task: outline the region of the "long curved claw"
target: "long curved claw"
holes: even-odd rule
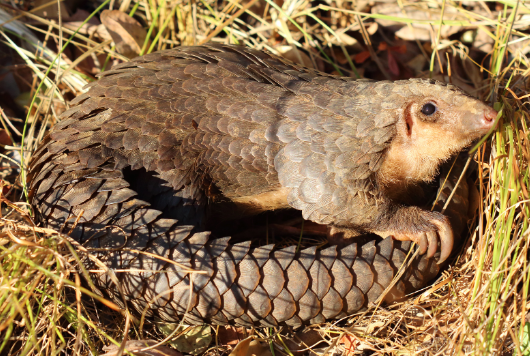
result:
[[[425,254],[429,246],[429,243],[427,237],[425,233],[422,233],[417,242],[419,245],[419,253],[423,255],[424,254]]]
[[[432,231],[431,231],[426,232],[426,233],[429,246],[426,258],[432,258],[435,254],[437,250],[437,244],[438,246],[437,240],[437,236],[436,232]]]
[[[452,251],[454,242],[454,238],[451,226],[448,223],[440,221],[430,221],[434,224],[438,226],[438,234],[440,238],[441,249],[440,250],[440,256],[437,264],[441,264],[448,258]]]

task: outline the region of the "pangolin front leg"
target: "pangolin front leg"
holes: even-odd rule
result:
[[[420,254],[427,254],[427,258],[432,258],[438,250],[438,244],[440,247],[440,255],[438,259],[438,264],[444,262],[451,254],[454,243],[454,236],[452,228],[448,218],[441,213],[422,210],[416,207],[406,207],[398,210],[394,215],[383,222],[378,222],[383,226],[388,228],[384,230],[377,230],[377,227],[371,231],[383,237],[391,237],[397,240],[404,241],[412,241],[418,244]]]

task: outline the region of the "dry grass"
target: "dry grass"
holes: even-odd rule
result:
[[[234,43],[267,50],[325,71],[352,77],[363,76],[379,79],[427,76],[455,83],[494,105],[502,114],[497,128],[479,148],[479,214],[469,229],[469,237],[459,257],[432,286],[414,295],[404,303],[383,307],[352,317],[348,324],[315,326],[325,340],[315,352],[322,355],[363,353],[390,354],[509,354],[530,355],[530,325],[527,321],[530,266],[528,262],[530,234],[530,142],[528,96],[528,50],[530,19],[530,7],[523,2],[433,1],[377,3],[378,13],[363,12],[372,7],[363,2],[288,0],[164,1],[163,0],[87,2],[97,19],[101,9],[119,9],[134,16],[146,30],[148,40],[138,44],[140,54],[180,45],[192,45],[207,42]],[[24,198],[24,169],[38,143],[68,103],[96,73],[118,61],[127,60],[119,46],[88,25],[87,15],[74,24],[57,11],[58,2],[52,1],[27,11],[28,3],[0,2],[0,42],[4,52],[2,81],[9,71],[23,90],[18,99],[24,102],[26,117],[18,120],[2,111],[1,120],[13,143],[4,145],[2,157],[3,178],[0,250],[0,353],[18,355],[97,354],[105,344],[118,343],[126,332],[131,339],[140,337],[163,340],[154,328],[144,331],[91,290],[82,287],[78,256],[67,237],[45,229],[32,229],[31,212]],[[260,330],[256,334],[275,348],[275,354],[292,353],[285,348],[290,335],[278,336],[275,330]],[[208,354],[226,354],[229,348],[210,346]],[[396,28],[410,32],[407,40],[395,38]]]

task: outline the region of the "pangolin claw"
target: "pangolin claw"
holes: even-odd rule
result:
[[[437,250],[437,236],[436,232],[432,231],[431,231],[426,232],[429,247],[428,248],[427,258],[433,258]]]
[[[400,232],[389,234],[397,240],[405,241],[409,240],[418,244],[419,248],[419,252],[422,256],[425,253],[427,258],[433,258],[438,250],[438,239],[440,242],[440,255],[437,264],[443,263],[450,255],[452,251],[454,240],[452,229],[450,224],[447,219],[431,219],[430,222],[437,228],[432,230],[413,233]]]
[[[440,249],[440,255],[439,259],[437,263],[440,264],[444,262],[448,258],[452,251],[454,242],[454,238],[452,229],[449,223],[443,221],[433,220],[432,223],[438,227],[438,236],[439,234],[441,248]]]
[[[422,233],[419,239],[419,253],[423,255],[424,254],[427,252],[429,246],[429,242],[425,233]]]

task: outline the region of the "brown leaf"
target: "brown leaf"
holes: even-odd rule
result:
[[[254,340],[250,342],[250,343],[246,356],[272,356],[272,355],[269,344],[267,342],[260,340]]]
[[[424,21],[429,21],[439,22],[441,14],[440,9],[435,9],[423,4],[416,4],[402,7],[396,2],[382,3],[372,7],[371,12],[375,14],[387,15],[392,17],[407,18]],[[395,26],[401,28],[394,34],[399,38],[407,40],[431,41],[431,25],[426,23],[413,23],[409,26],[397,21],[386,19],[376,19],[375,21],[384,27]],[[464,15],[460,14],[454,7],[446,7],[444,13],[443,20],[456,20],[460,19],[465,20]],[[464,26],[453,26],[445,25],[441,27],[441,38],[447,38],[461,30]],[[438,30],[438,26],[436,26],[436,34]]]
[[[318,331],[313,329],[305,329],[295,333],[293,338],[289,338],[285,337],[281,338],[291,353],[296,356],[301,356],[307,354],[307,347],[314,351],[309,353],[312,355],[317,354],[316,349],[329,345],[326,341]],[[280,340],[278,340],[278,344],[282,344]]]
[[[419,54],[405,64],[413,70],[416,74],[421,72],[425,66],[425,64],[428,62],[423,54]]]
[[[368,51],[364,51],[359,53],[354,56],[354,60],[356,64],[360,64],[364,62],[369,58],[370,58],[370,52]]]
[[[255,335],[241,341],[234,349],[229,356],[272,356],[269,345],[265,342],[261,340],[255,339]]]
[[[130,340],[126,342],[125,350],[137,356],[182,356],[182,354],[166,346],[161,345],[149,350],[141,351],[137,350],[142,350],[150,346],[158,344],[158,341],[148,340]],[[116,356],[118,353],[120,347],[115,345],[112,345],[103,347],[103,349],[106,353],[100,356]]]
[[[372,22],[374,23],[370,23],[366,30],[369,35],[374,35],[377,31],[379,26],[377,22]]]
[[[99,25],[88,23],[83,24],[81,21],[71,21],[73,22],[68,22],[64,24],[65,27],[72,30],[78,30],[79,33],[85,35],[92,37],[96,36],[103,40],[111,40],[112,38],[107,30],[104,25]]]
[[[139,54],[146,38],[147,34],[146,30],[142,27],[140,23],[122,11],[116,10],[104,10],[101,15],[100,18],[116,45],[116,50],[127,57],[132,58]]]
[[[314,68],[313,63],[308,55],[303,52],[299,50],[294,46],[279,46],[275,49],[283,55],[281,56],[294,62],[305,66],[309,68]]]
[[[45,18],[50,19],[58,19],[60,10],[61,18],[64,19],[69,18],[69,14],[66,6],[64,2],[58,2],[32,12],[34,15]],[[36,0],[32,2],[32,8],[37,8],[48,3],[48,0]],[[59,3],[59,8],[57,7]]]
[[[13,143],[11,139],[5,129],[0,129],[0,144],[3,145],[12,145]]]
[[[7,195],[9,191],[12,187],[12,185],[8,182],[1,179],[0,178],[0,183],[1,191],[3,196]],[[1,217],[1,213],[0,211],[0,215]]]
[[[342,336],[343,337],[339,340],[339,344],[343,344],[345,347],[345,352],[342,354],[345,356],[351,356],[355,355],[355,351],[356,349],[360,344],[360,342],[354,335],[350,334],[346,334]]]
[[[390,47],[389,50],[395,52],[402,54],[405,54],[407,51],[407,46],[403,44],[404,45],[394,46]]]
[[[358,42],[356,39],[344,33],[344,29],[336,32],[336,36],[330,36],[330,43],[334,45],[340,45],[353,46],[357,44]]]
[[[217,334],[220,345],[237,345],[240,341],[244,339],[246,335],[245,329],[241,327],[229,326],[225,326],[223,327],[219,327]]]
[[[395,58],[392,54],[391,51],[388,51],[388,64],[390,72],[395,76],[399,76],[400,70],[399,71],[399,66]]]
[[[253,341],[254,337],[255,336],[251,336],[239,342],[233,350],[229,355],[230,356],[246,356],[251,342]]]
[[[195,355],[203,352],[208,346],[212,342],[211,328],[208,325],[189,327],[186,331],[171,341],[171,345],[178,349],[179,351]]]

